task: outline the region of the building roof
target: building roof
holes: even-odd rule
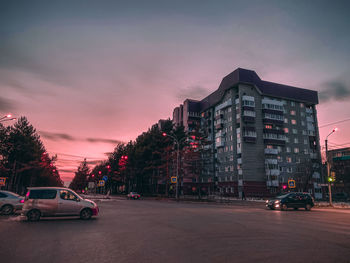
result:
[[[309,90],[281,84],[271,82],[262,80],[260,78],[255,71],[239,68],[236,69],[236,70],[224,77],[218,89],[208,96],[202,100],[201,100],[200,104],[201,112],[213,106],[219,102],[222,98],[225,92],[229,89],[239,84],[248,84],[256,86],[259,91],[264,95],[274,97],[309,103],[312,104],[318,104],[318,96],[317,91]]]

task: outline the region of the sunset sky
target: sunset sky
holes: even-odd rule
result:
[[[17,117],[25,115],[39,132],[49,154],[58,154],[58,166],[63,181],[70,181],[78,165],[85,156],[90,162],[107,158],[105,153],[111,152],[119,141],[126,142],[134,139],[158,120],[171,117],[173,109],[187,98],[202,99],[217,89],[223,77],[239,67],[255,70],[260,77],[265,80],[319,91],[318,119],[322,146],[326,135],[336,126],[340,130],[329,138],[330,148],[350,146],[350,120],[334,125],[324,126],[330,123],[350,119],[350,19],[349,15],[350,1],[268,1],[165,1],[50,1],[14,1],[0,0],[0,114],[4,115],[10,112]]]

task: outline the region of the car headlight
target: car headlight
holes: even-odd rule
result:
[[[277,200],[273,203],[278,204],[281,202],[278,200]]]
[[[269,200],[266,200],[266,203],[269,203]]]

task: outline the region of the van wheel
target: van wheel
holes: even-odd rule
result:
[[[281,210],[286,211],[288,208],[286,204],[284,204],[281,206]]]
[[[83,220],[87,220],[91,218],[92,214],[92,213],[91,209],[85,208],[87,209],[83,209],[80,214],[80,218]]]
[[[1,209],[1,214],[6,215],[11,215],[14,211],[13,207],[10,205],[4,205]]]
[[[309,204],[308,203],[305,207],[306,212],[307,211],[310,211],[311,209],[311,205]]]
[[[30,210],[27,214],[27,220],[30,221],[36,221],[40,220],[41,214],[39,210]]]

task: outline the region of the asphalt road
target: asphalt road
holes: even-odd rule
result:
[[[95,219],[86,222],[76,218],[47,219],[37,222],[23,222],[17,217],[0,216],[0,263],[33,262],[37,263],[80,262],[190,262],[340,262],[350,262],[350,210],[315,209],[309,212],[303,210],[277,211],[266,210],[262,204],[240,201],[230,205],[197,203],[180,203],[169,201],[130,200],[113,200],[98,203],[100,207],[100,215]]]

